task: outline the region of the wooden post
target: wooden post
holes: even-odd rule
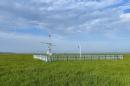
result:
[[[68,55],[67,57],[67,62],[68,60]]]

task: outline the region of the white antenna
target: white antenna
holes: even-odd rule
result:
[[[82,48],[78,40],[78,45],[80,58],[82,57]]]
[[[54,45],[53,44],[51,40],[51,35],[50,32],[48,36],[49,38],[49,42],[46,43],[42,42],[40,42],[48,45],[48,48],[47,55],[52,56],[52,46],[56,46]]]

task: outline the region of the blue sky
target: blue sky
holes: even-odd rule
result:
[[[128,0],[0,0],[0,52],[24,52],[28,53],[29,52],[45,52],[47,49],[46,45],[41,45],[40,42],[44,42],[48,41],[48,33],[51,32],[53,37],[53,41],[56,46],[53,49],[54,52],[60,52],[58,53],[69,52],[78,52],[77,43],[78,40],[82,46],[82,52],[86,53],[86,52],[90,53],[91,52],[95,53],[96,52],[130,52],[130,17],[130,1]]]

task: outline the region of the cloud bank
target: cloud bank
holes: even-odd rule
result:
[[[101,47],[100,51],[104,51],[106,47],[107,49],[109,46],[109,42],[114,42],[114,40],[119,41],[125,41],[123,42],[125,43],[119,43],[119,44],[116,48],[121,48],[119,45],[127,45],[125,42],[130,38],[129,31],[130,33],[130,12],[129,8],[130,4],[129,1],[121,0],[27,0],[29,1],[23,0],[1,0],[0,3],[0,41],[4,43],[1,43],[0,46],[4,46],[3,48],[8,45],[8,47],[14,46],[18,43],[17,39],[21,41],[20,47],[18,44],[16,48],[10,48],[12,49],[5,48],[4,52],[5,51],[8,50],[12,51],[17,51],[21,52],[25,51],[32,52],[38,50],[40,47],[38,43],[41,41],[46,41],[47,39],[47,33],[50,32],[54,35],[54,42],[60,46],[60,47],[57,46],[57,52],[61,51],[61,50],[65,51],[65,52],[69,50],[69,49],[65,47],[61,47],[63,44],[66,46],[71,46],[75,44],[72,49],[72,50],[69,51],[76,52],[76,42],[74,41],[80,40],[84,47],[86,47],[82,50],[85,52],[87,47],[95,45],[95,47],[96,48],[94,48],[90,47],[91,51],[98,51],[97,47]],[[30,45],[29,49],[22,49],[21,46],[23,47],[26,43]],[[114,45],[113,43],[113,45],[110,49],[106,50],[111,52]],[[7,42],[12,41],[12,45],[11,45]],[[34,40],[38,42],[34,44]],[[4,44],[6,41],[7,45]]]

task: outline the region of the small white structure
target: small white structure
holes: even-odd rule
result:
[[[46,63],[48,61],[48,57],[44,55],[33,55],[33,58],[45,61]]]

